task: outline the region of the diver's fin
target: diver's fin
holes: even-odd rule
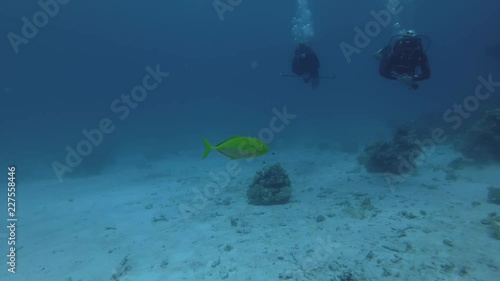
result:
[[[382,59],[383,54],[383,50],[384,48],[381,49],[371,54],[371,56],[372,56],[379,60]]]
[[[280,73],[280,76],[283,77],[301,78],[303,78],[303,76],[294,74],[286,74]],[[331,75],[333,76],[320,76],[317,78],[322,79],[332,79],[332,80],[336,78],[336,75]]]
[[[384,46],[386,47],[383,47],[377,51],[371,54],[371,56],[375,57],[377,60],[381,60],[383,57],[388,55],[389,50],[388,46]]]
[[[208,155],[213,149],[214,147],[209,143],[207,139],[203,137],[203,139],[205,146],[205,151],[203,155],[202,159],[205,159]]]
[[[382,48],[380,49],[370,55],[374,56],[378,56],[381,55],[382,52],[384,48]]]

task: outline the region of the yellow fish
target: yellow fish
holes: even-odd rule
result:
[[[223,142],[213,147],[204,137],[203,139],[205,146],[205,151],[202,158],[204,160],[213,149],[224,155],[232,159],[236,159],[249,158],[256,157],[267,153],[269,149],[267,145],[256,138],[239,136],[234,136]]]

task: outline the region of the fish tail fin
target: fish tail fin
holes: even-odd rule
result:
[[[207,139],[203,137],[203,141],[205,145],[205,151],[203,155],[202,159],[205,159],[208,155],[213,149],[214,147],[209,143]]]

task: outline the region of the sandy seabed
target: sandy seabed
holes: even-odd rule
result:
[[[66,180],[61,183],[43,181],[18,183],[17,265],[15,274],[9,273],[5,265],[0,280],[77,281],[253,280],[257,281],[284,280],[346,281],[351,280],[470,280],[493,281],[500,280],[500,240],[495,239],[489,226],[483,223],[492,212],[500,213],[500,206],[487,202],[487,188],[500,185],[499,167],[467,168],[446,173],[448,162],[458,156],[448,147],[442,146],[414,173],[395,186],[389,186],[382,174],[368,174],[357,162],[355,155],[313,150],[285,150],[250,161],[240,160],[234,176],[221,188],[213,188],[213,175],[222,175],[229,161],[221,155],[212,155],[204,161],[189,156],[181,156],[136,167],[131,166],[117,168],[104,175],[83,179]],[[292,182],[293,198],[289,204],[272,206],[255,206],[247,204],[246,191],[255,173],[264,166],[263,161],[269,164],[280,162],[287,171]],[[8,235],[4,228],[0,233],[4,238]],[[5,238],[0,248],[7,250]]]

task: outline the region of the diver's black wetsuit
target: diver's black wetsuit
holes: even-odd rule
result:
[[[309,47],[304,44],[299,44],[295,50],[293,59],[292,64],[292,72],[297,75],[303,76],[303,79],[305,83],[311,82],[313,88],[316,88],[319,84],[319,72],[318,70],[320,66],[319,60],[316,54]]]
[[[423,48],[420,38],[416,37],[404,36],[395,42],[392,53],[390,53],[390,45],[385,47],[383,51],[383,57],[381,61],[379,71],[380,75],[388,79],[397,80],[397,76],[393,75],[393,72],[400,75],[411,75],[413,83],[414,82],[425,80],[430,78],[430,68],[427,57]],[[418,84],[414,84],[412,88],[418,88]]]

